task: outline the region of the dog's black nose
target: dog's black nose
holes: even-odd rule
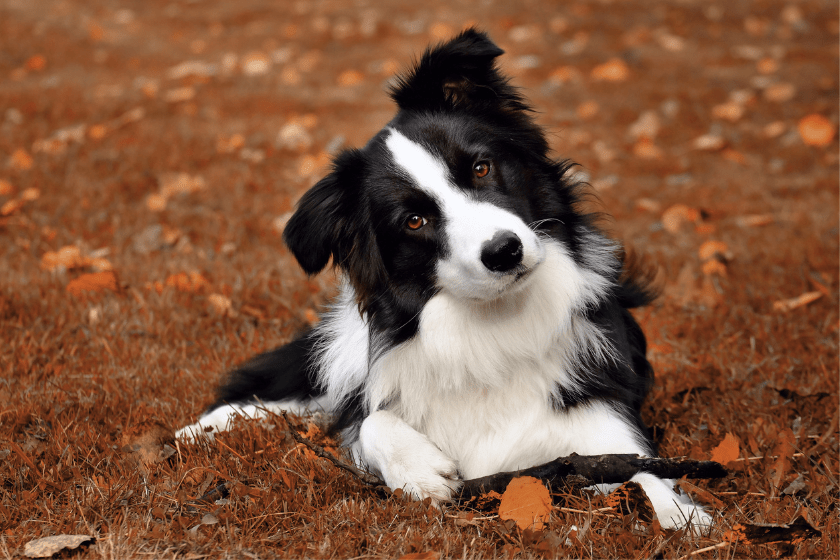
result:
[[[510,231],[500,231],[495,234],[492,239],[482,245],[481,260],[485,267],[494,272],[506,272],[516,267],[521,263],[523,256],[523,246],[521,241],[517,235]]]

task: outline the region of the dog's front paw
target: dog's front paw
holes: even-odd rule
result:
[[[418,432],[391,413],[384,411],[379,411],[368,416],[363,423],[360,431],[358,450],[363,460],[371,470],[379,474],[390,488],[394,490],[401,489],[416,499],[422,500],[428,497],[436,504],[449,500],[459,489],[461,485],[455,461],[448,457],[424,435]]]
[[[461,483],[456,463],[443,454],[437,447],[421,435],[423,441],[417,441],[411,450],[406,449],[402,452],[393,455],[382,466],[382,475],[387,485],[392,489],[401,489],[416,499],[421,500],[430,497],[435,505],[449,500],[459,490]]]
[[[677,500],[673,500],[670,505],[658,508],[656,512],[661,526],[667,529],[681,529],[688,526],[693,534],[700,535],[708,533],[712,523],[712,517],[702,506]]]

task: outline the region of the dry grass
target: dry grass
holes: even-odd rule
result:
[[[0,361],[0,557],[19,557],[26,542],[46,535],[86,533],[97,541],[74,556],[89,558],[394,557],[417,552],[419,557],[680,557],[723,542],[738,523],[788,523],[803,515],[823,536],[772,545],[723,544],[692,558],[838,557],[838,145],[834,131],[826,145],[806,145],[796,126],[804,116],[821,113],[836,130],[838,116],[837,7],[829,3],[761,4],[647,3],[499,6],[480,13],[468,4],[426,2],[423,10],[390,1],[365,10],[323,3],[299,4],[149,2],[129,13],[121,3],[71,2],[7,2],[0,7]],[[707,459],[728,433],[739,441],[739,457],[726,480],[694,482],[716,502],[717,524],[709,536],[694,538],[606,508],[603,498],[553,488],[557,506],[544,532],[521,531],[498,519],[492,504],[477,513],[456,506],[441,511],[378,492],[293,444],[284,420],[241,424],[212,443],[175,446],[171,434],[200,414],[222,372],[256,352],[285,342],[321,309],[333,291],[330,275],[308,280],[281,244],[278,229],[294,201],[322,172],[327,153],[339,145],[362,145],[392,114],[381,83],[427,44],[475,19],[510,52],[503,61],[542,112],[556,152],[582,162],[613,221],[609,227],[659,268],[665,295],[638,316],[648,335],[658,383],[643,411],[667,455]],[[618,55],[628,61],[625,82],[595,80],[590,71]],[[715,265],[704,264],[697,250],[710,239],[726,244]],[[98,270],[114,289],[73,291]],[[773,304],[811,292],[820,298],[786,312]],[[658,127],[641,140],[634,123],[652,110]],[[78,255],[56,265],[44,255],[70,245]],[[226,498],[198,504],[193,500],[225,483]],[[709,133],[725,147],[697,150],[696,139]],[[194,64],[190,75],[174,72],[185,60],[213,63],[212,71]],[[741,109],[715,108],[734,99]]]

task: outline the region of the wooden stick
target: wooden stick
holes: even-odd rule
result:
[[[581,456],[574,454],[568,457],[561,457],[545,464],[517,471],[501,473],[464,481],[460,497],[463,500],[492,491],[503,493],[512,478],[523,476],[530,476],[547,482],[556,487],[565,482],[580,487],[606,483],[624,483],[640,472],[646,472],[662,478],[680,478],[684,476],[691,478],[721,478],[727,475],[726,469],[718,463],[710,461],[700,461],[682,458],[645,458],[629,454],[619,454],[592,456]]]

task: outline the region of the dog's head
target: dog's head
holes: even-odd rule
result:
[[[573,209],[575,190],[563,181],[569,165],[550,161],[544,135],[532,120],[525,101],[496,68],[495,59],[503,52],[483,33],[469,29],[451,41],[426,51],[413,70],[400,78],[390,94],[400,108],[393,120],[361,149],[345,151],[336,158],[332,171],[303,196],[283,235],[286,242],[305,271],[312,275],[324,269],[331,257],[351,282],[362,310],[394,325],[416,318],[425,302],[442,290],[464,300],[491,301],[523,287],[545,256],[544,239],[548,236],[567,244],[574,255],[574,229],[579,218]]]

